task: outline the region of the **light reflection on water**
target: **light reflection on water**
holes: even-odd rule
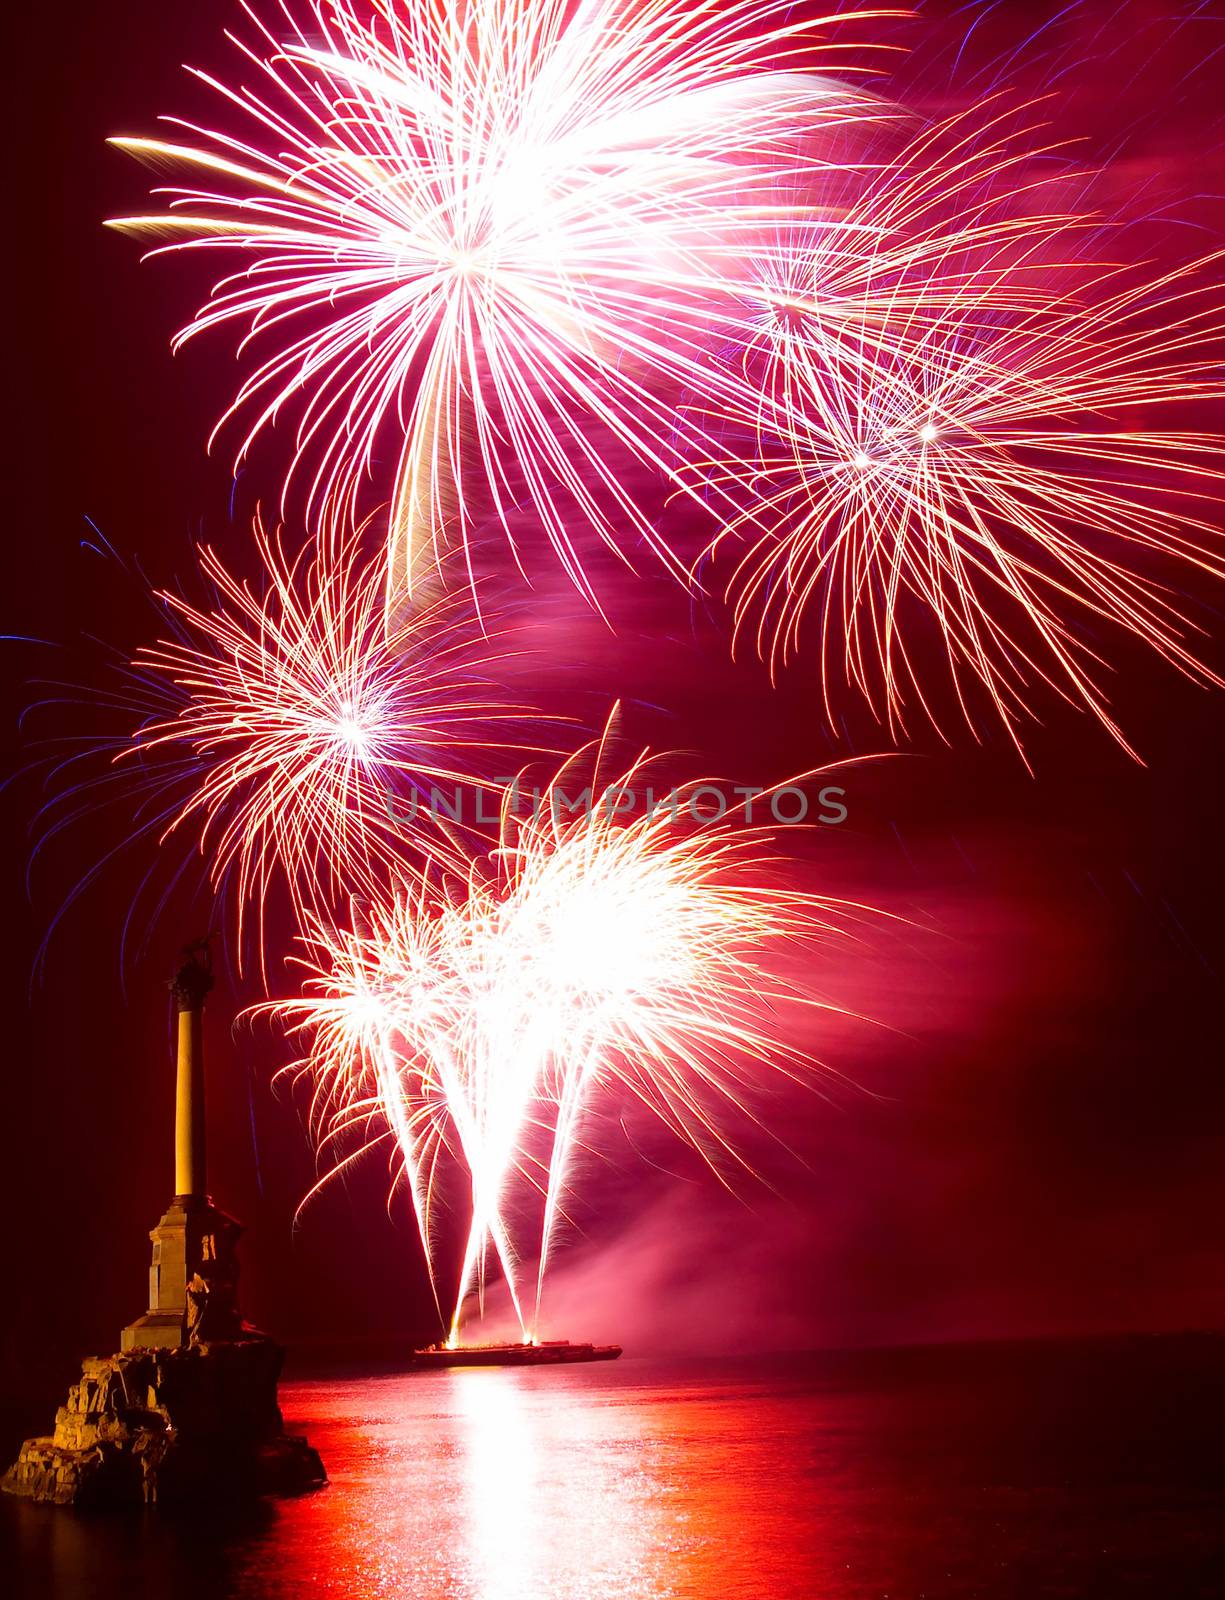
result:
[[[725,1473],[736,1473],[739,1495],[752,1498],[751,1481],[768,1477],[766,1436],[750,1427],[748,1460],[712,1453],[734,1441],[746,1421],[724,1386],[663,1388],[635,1383],[629,1366],[614,1379],[598,1369],[559,1371],[477,1370],[378,1380],[361,1385],[363,1409],[349,1427],[335,1423],[346,1387],[308,1384],[290,1390],[291,1410],[321,1446],[332,1477],[331,1495],[281,1508],[284,1518],[297,1524],[294,1544],[312,1567],[346,1592],[470,1600],[638,1600],[705,1593],[694,1586],[712,1542],[727,1545],[726,1534],[739,1520],[720,1487]],[[712,1594],[758,1593],[759,1562],[738,1587],[732,1561]]]
[[[453,1374],[454,1405],[459,1420],[456,1495],[461,1514],[457,1540],[466,1592],[483,1600],[533,1600],[533,1596],[595,1593],[617,1600],[661,1591],[657,1568],[662,1513],[649,1463],[650,1445],[636,1434],[632,1412],[590,1406],[582,1391],[528,1391],[513,1371],[460,1371]]]
[[[878,1353],[827,1364],[811,1359],[669,1366],[632,1361],[563,1370],[473,1370],[285,1383],[284,1412],[320,1448],[332,1481],[318,1493],[252,1508],[93,1519],[3,1499],[0,1521],[22,1579],[2,1592],[95,1600],[307,1600],[790,1600],[1035,1600],[1039,1595],[1177,1598],[1225,1593],[1225,1470],[1218,1443],[1225,1426],[1225,1342],[1149,1341],[1148,1345]]]

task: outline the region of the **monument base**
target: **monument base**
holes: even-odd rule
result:
[[[81,1507],[117,1506],[298,1492],[321,1486],[327,1479],[321,1460],[305,1438],[285,1433],[277,1399],[277,1384],[285,1350],[261,1334],[241,1338],[167,1348],[147,1347],[84,1360],[81,1377],[57,1412],[54,1435],[25,1441],[17,1460],[0,1483],[5,1491],[48,1503]]]
[[[184,1313],[180,1311],[150,1311],[122,1330],[121,1335],[121,1352],[142,1348],[167,1348],[181,1346],[184,1342]]]

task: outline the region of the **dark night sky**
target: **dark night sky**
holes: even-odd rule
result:
[[[861,1089],[787,1111],[804,1164],[767,1158],[779,1195],[745,1191],[748,1210],[719,1195],[680,1160],[678,1179],[643,1173],[622,1154],[590,1175],[587,1243],[558,1278],[558,1305],[585,1317],[583,1333],[671,1332],[679,1343],[709,1341],[714,1305],[732,1343],[770,1326],[781,1343],[1225,1325],[1225,1108],[1219,1003],[1222,962],[1220,780],[1225,701],[1141,661],[1125,663],[1117,700],[1149,766],[1133,765],[1084,719],[1054,707],[1032,741],[1033,779],[998,740],[948,753],[920,738],[910,754],[851,779],[848,829],[813,846],[805,871],[914,921],[831,958],[828,986],[896,1031],[857,1025],[831,1031],[825,1055]],[[195,536],[240,553],[252,490],[232,523],[226,452],[206,460],[202,444],[232,377],[223,341],[172,360],[167,338],[191,307],[192,283],[173,264],[139,266],[135,248],[99,223],[138,204],[145,178],[102,144],[107,133],[148,131],[157,112],[183,102],[179,61],[217,64],[227,8],[127,4],[22,9],[12,85],[20,104],[6,194],[15,266],[8,330],[13,409],[2,631],[54,642],[6,645],[4,725],[14,768],[30,761],[15,724],[39,677],[81,672],[83,632],[131,649],[150,631],[139,597],[82,546],[87,518],[160,581],[188,573]],[[64,888],[107,837],[86,821],[25,887],[37,785],[27,776],[4,791],[7,1028],[3,1173],[7,1183],[7,1388],[33,1357],[104,1347],[142,1306],[147,1230],[169,1196],[171,1082],[165,978],[174,948],[205,913],[176,903],[121,983],[115,945],[138,866],[133,859],[75,907],[50,944],[42,980],[30,986],[34,952]],[[268,1087],[284,1049],[268,1032],[229,1033],[239,996],[223,987],[210,1012],[213,1191],[250,1226],[245,1252],[248,1314],[290,1337],[431,1332],[410,1224],[385,1214],[380,1161],[291,1221],[314,1165],[291,1098]],[[821,731],[802,668],[774,695],[759,667],[728,665],[714,627],[650,576],[615,595],[616,639],[555,591],[541,590],[567,665],[540,675],[541,700],[589,712],[624,693],[635,736],[701,751],[703,766],[757,782],[844,752]],[[1205,20],[1175,31],[1155,8],[1088,6],[1018,60],[1033,81],[1058,78],[1072,120],[1111,161],[1118,192],[1193,220],[1203,246],[1221,208],[1199,191],[1222,134],[1206,58],[1225,41],[1225,27]],[[1000,59],[1046,11],[1004,4],[977,33],[964,72]],[[971,14],[959,26],[935,16],[911,78],[930,92]],[[1110,64],[1056,75],[1050,66],[1098,50],[1112,16]]]

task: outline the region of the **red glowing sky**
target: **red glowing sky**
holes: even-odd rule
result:
[[[555,1313],[585,1319],[581,1332],[709,1346],[767,1336],[781,1344],[1225,1324],[1225,1159],[1217,988],[1222,959],[1219,753],[1225,746],[1225,702],[1139,661],[1124,661],[1118,685],[1148,767],[1132,764],[1093,727],[1055,706],[1032,740],[1033,779],[1001,743],[948,751],[933,740],[847,778],[849,821],[803,846],[800,876],[908,919],[868,930],[861,945],[832,950],[819,981],[843,1004],[875,1020],[824,1025],[821,1053],[853,1083],[827,1100],[798,1094],[779,1109],[795,1159],[764,1143],[753,1155],[775,1186],[722,1196],[682,1159],[645,1167],[614,1129],[605,1163],[592,1163],[577,1219],[587,1231],[556,1274]],[[4,632],[60,641],[91,632],[131,649],[148,626],[139,600],[80,547],[87,516],[161,582],[187,568],[192,538],[230,539],[252,510],[259,460],[232,499],[225,459],[202,454],[227,356],[219,347],[171,360],[166,344],[190,294],[181,277],[137,266],[132,249],[98,224],[138,196],[142,182],[101,141],[176,100],[180,60],[209,61],[215,20],[137,1],[88,9],[65,31],[62,13],[26,12],[25,127],[36,129],[16,174],[24,278],[11,324],[19,381]],[[33,950],[71,870],[66,856],[25,892],[30,791],[6,791],[9,1059],[6,1171],[23,1221],[5,1276],[70,1343],[105,1341],[140,1298],[147,1228],[166,1197],[169,1091],[162,978],[180,931],[171,916],[155,950],[117,983],[118,883],[82,902],[51,946],[43,987],[28,988]],[[1220,200],[1204,192],[1223,129],[1210,68],[1225,22],[1167,6],[1083,4],[1043,29],[1060,8],[1007,4],[975,12],[935,8],[906,35],[916,52],[900,73],[912,104],[949,107],[1001,80],[1059,95],[1062,123],[1104,167],[1095,198],[1137,220],[1153,250],[1193,229],[1202,250],[1221,233]],[[246,1254],[251,1313],[287,1333],[432,1332],[410,1224],[384,1215],[380,1163],[316,1202],[293,1232],[292,1209],[314,1171],[299,1118],[267,1085],[283,1054],[268,1034],[229,1034],[223,990],[210,1016],[216,1193],[250,1225]],[[754,784],[847,752],[824,728],[802,669],[773,691],[758,664],[727,662],[719,617],[694,607],[664,580],[620,578],[609,592],[614,635],[543,572],[530,598],[530,634],[549,654],[522,664],[520,685],[545,707],[597,724],[612,697],[624,697],[632,739],[694,751],[695,766]],[[10,646],[7,727],[31,696],[27,679],[64,672],[56,653]],[[884,748],[866,717],[848,725],[852,750]]]

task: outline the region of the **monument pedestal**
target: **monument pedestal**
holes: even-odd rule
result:
[[[149,1235],[153,1247],[149,1278],[148,1311],[121,1331],[120,1350],[151,1347],[177,1347],[193,1339],[235,1337],[242,1331],[236,1296],[237,1267],[235,1249],[243,1227],[204,1196],[178,1195]]]

